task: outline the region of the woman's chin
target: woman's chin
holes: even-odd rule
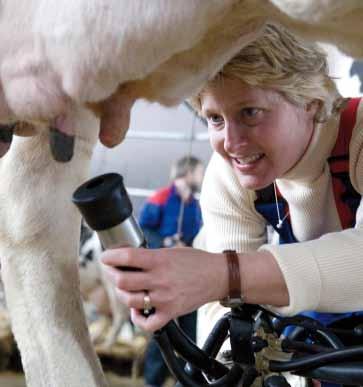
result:
[[[254,190],[254,191],[263,189],[267,187],[274,182],[270,179],[262,179],[257,177],[245,176],[241,176],[241,175],[237,177],[239,181],[241,186],[246,189],[250,190]]]
[[[264,157],[263,158],[249,165],[241,165],[233,160],[231,164],[242,187],[249,190],[259,190],[265,188],[274,182],[275,175],[272,170],[271,166],[266,164],[268,158]]]

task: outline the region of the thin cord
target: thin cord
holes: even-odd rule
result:
[[[277,195],[276,183],[275,181],[273,182],[274,190],[275,201],[277,212],[278,219],[278,223],[279,225],[282,221],[281,220],[279,208],[278,204]]]
[[[278,224],[277,222],[276,226],[279,230],[281,228],[284,221],[285,221],[289,214],[289,210],[285,215],[282,219],[281,219],[279,207],[278,205],[277,194],[276,182],[274,180],[273,184],[274,188],[275,201],[277,212],[278,220]]]

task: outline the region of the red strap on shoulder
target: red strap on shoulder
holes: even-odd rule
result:
[[[335,145],[328,160],[329,161],[330,169],[332,176],[332,180],[335,202],[343,230],[350,227],[355,224],[355,213],[342,201],[342,197],[346,191],[346,187],[341,180],[336,176],[340,174],[345,174],[349,176],[349,148],[353,130],[356,122],[357,111],[361,98],[351,98],[349,101],[347,106],[341,114],[340,119],[338,137]]]
[[[349,154],[349,146],[352,134],[352,132],[356,122],[356,115],[358,106],[360,102],[361,98],[353,98],[349,100],[346,108],[342,112],[340,117],[339,130],[338,137],[334,148],[330,156],[339,156]]]

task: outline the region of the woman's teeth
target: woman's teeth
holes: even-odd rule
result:
[[[237,163],[242,165],[252,163],[262,158],[263,156],[263,154],[258,154],[250,156],[243,158],[236,158]]]

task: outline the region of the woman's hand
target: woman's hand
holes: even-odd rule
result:
[[[119,300],[132,309],[131,313],[133,322],[144,330],[154,331],[162,327],[172,319],[191,312],[206,303],[224,298],[228,292],[228,274],[226,262],[223,254],[214,254],[187,247],[180,248],[146,249],[122,248],[104,251],[102,258],[106,274],[117,288]],[[155,314],[148,317],[142,316],[142,310],[144,306],[145,289],[149,292],[151,303],[156,310]],[[137,267],[143,271],[129,271],[116,269],[121,266]]]

